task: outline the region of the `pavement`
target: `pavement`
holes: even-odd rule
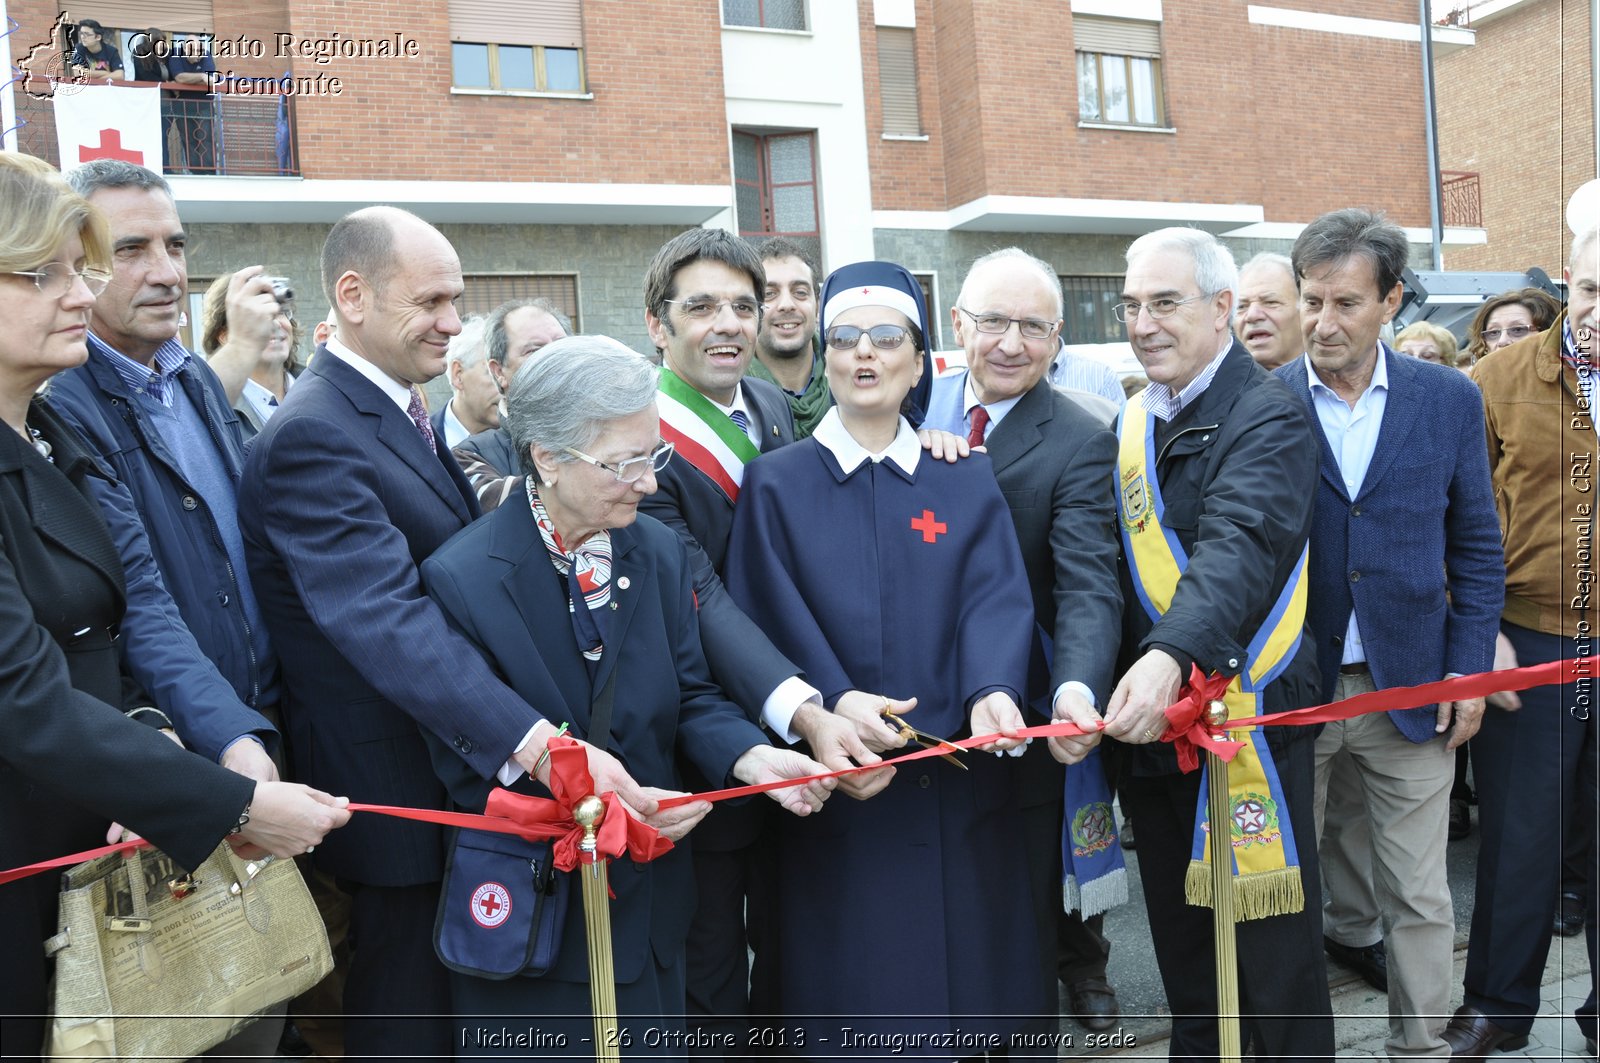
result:
[[[1068,1017],[1062,1021],[1059,1058],[1167,1058],[1170,1018],[1149,938],[1135,850],[1125,852],[1129,864],[1130,902],[1106,914],[1104,931],[1113,944],[1107,974],[1118,994],[1123,1014],[1122,1022],[1094,1043],[1090,1034]],[[1543,979],[1542,1004],[1526,1049],[1496,1054],[1489,1059],[1594,1059],[1585,1054],[1584,1040],[1570,1015],[1587,995],[1590,983],[1585,938],[1581,934],[1572,938],[1553,937]],[[1386,995],[1370,988],[1360,976],[1330,960],[1328,967],[1338,1058],[1384,1060],[1389,1008]],[[1456,916],[1456,946],[1451,974],[1451,1010],[1461,1003],[1467,936],[1473,905],[1478,839],[1475,821],[1472,835],[1448,845],[1448,874]]]

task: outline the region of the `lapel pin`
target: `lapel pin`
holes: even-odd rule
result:
[[[624,576],[617,581],[617,585],[620,590],[627,590],[630,586],[630,581],[628,577]]]

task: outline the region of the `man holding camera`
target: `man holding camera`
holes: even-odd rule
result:
[[[90,313],[87,363],[59,375],[51,387],[55,403],[113,468],[136,514],[107,509],[106,518],[119,538],[141,522],[162,580],[199,647],[235,690],[238,724],[213,736],[224,764],[257,779],[277,777],[264,742],[275,741],[278,669],[246,574],[235,500],[244,457],[237,416],[230,406],[272,335],[279,305],[268,279],[251,270],[228,295],[229,341],[212,367],[189,351],[176,338],[187,297],[186,237],[168,186],[162,176],[130,163],[101,158],[69,171],[68,182],[105,214],[113,248],[113,280]],[[230,393],[213,367],[226,368],[234,378]],[[154,574],[129,571],[130,585]]]

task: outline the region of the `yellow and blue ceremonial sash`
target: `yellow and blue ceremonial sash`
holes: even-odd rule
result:
[[[1241,920],[1301,911],[1305,903],[1296,847],[1279,778],[1262,729],[1248,726],[1231,732],[1244,743],[1228,770],[1236,912]],[[1164,505],[1155,472],[1154,420],[1136,396],[1124,407],[1119,424],[1118,510],[1121,533],[1134,587],[1142,607],[1155,622],[1168,610],[1189,560],[1176,535],[1162,525]],[[1261,715],[1260,693],[1288,667],[1299,647],[1305,619],[1307,550],[1303,550],[1295,569],[1248,646],[1245,667],[1230,683],[1223,698],[1231,720]],[[1202,775],[1190,867],[1186,875],[1185,890],[1187,903],[1208,906],[1212,903],[1208,845],[1207,775]]]

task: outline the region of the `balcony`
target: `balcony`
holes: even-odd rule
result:
[[[299,176],[294,95],[263,91],[261,80],[251,80],[241,92],[230,81],[218,80],[216,90],[166,83],[161,84],[162,170],[166,175],[187,174],[206,176]],[[17,148],[68,170],[80,160],[61,160],[53,109],[55,100],[20,91],[16,94],[18,125]],[[152,87],[152,83],[115,82],[118,87]]]
[[[1476,172],[1441,171],[1442,224],[1447,227],[1483,228],[1481,199],[1480,174]]]

